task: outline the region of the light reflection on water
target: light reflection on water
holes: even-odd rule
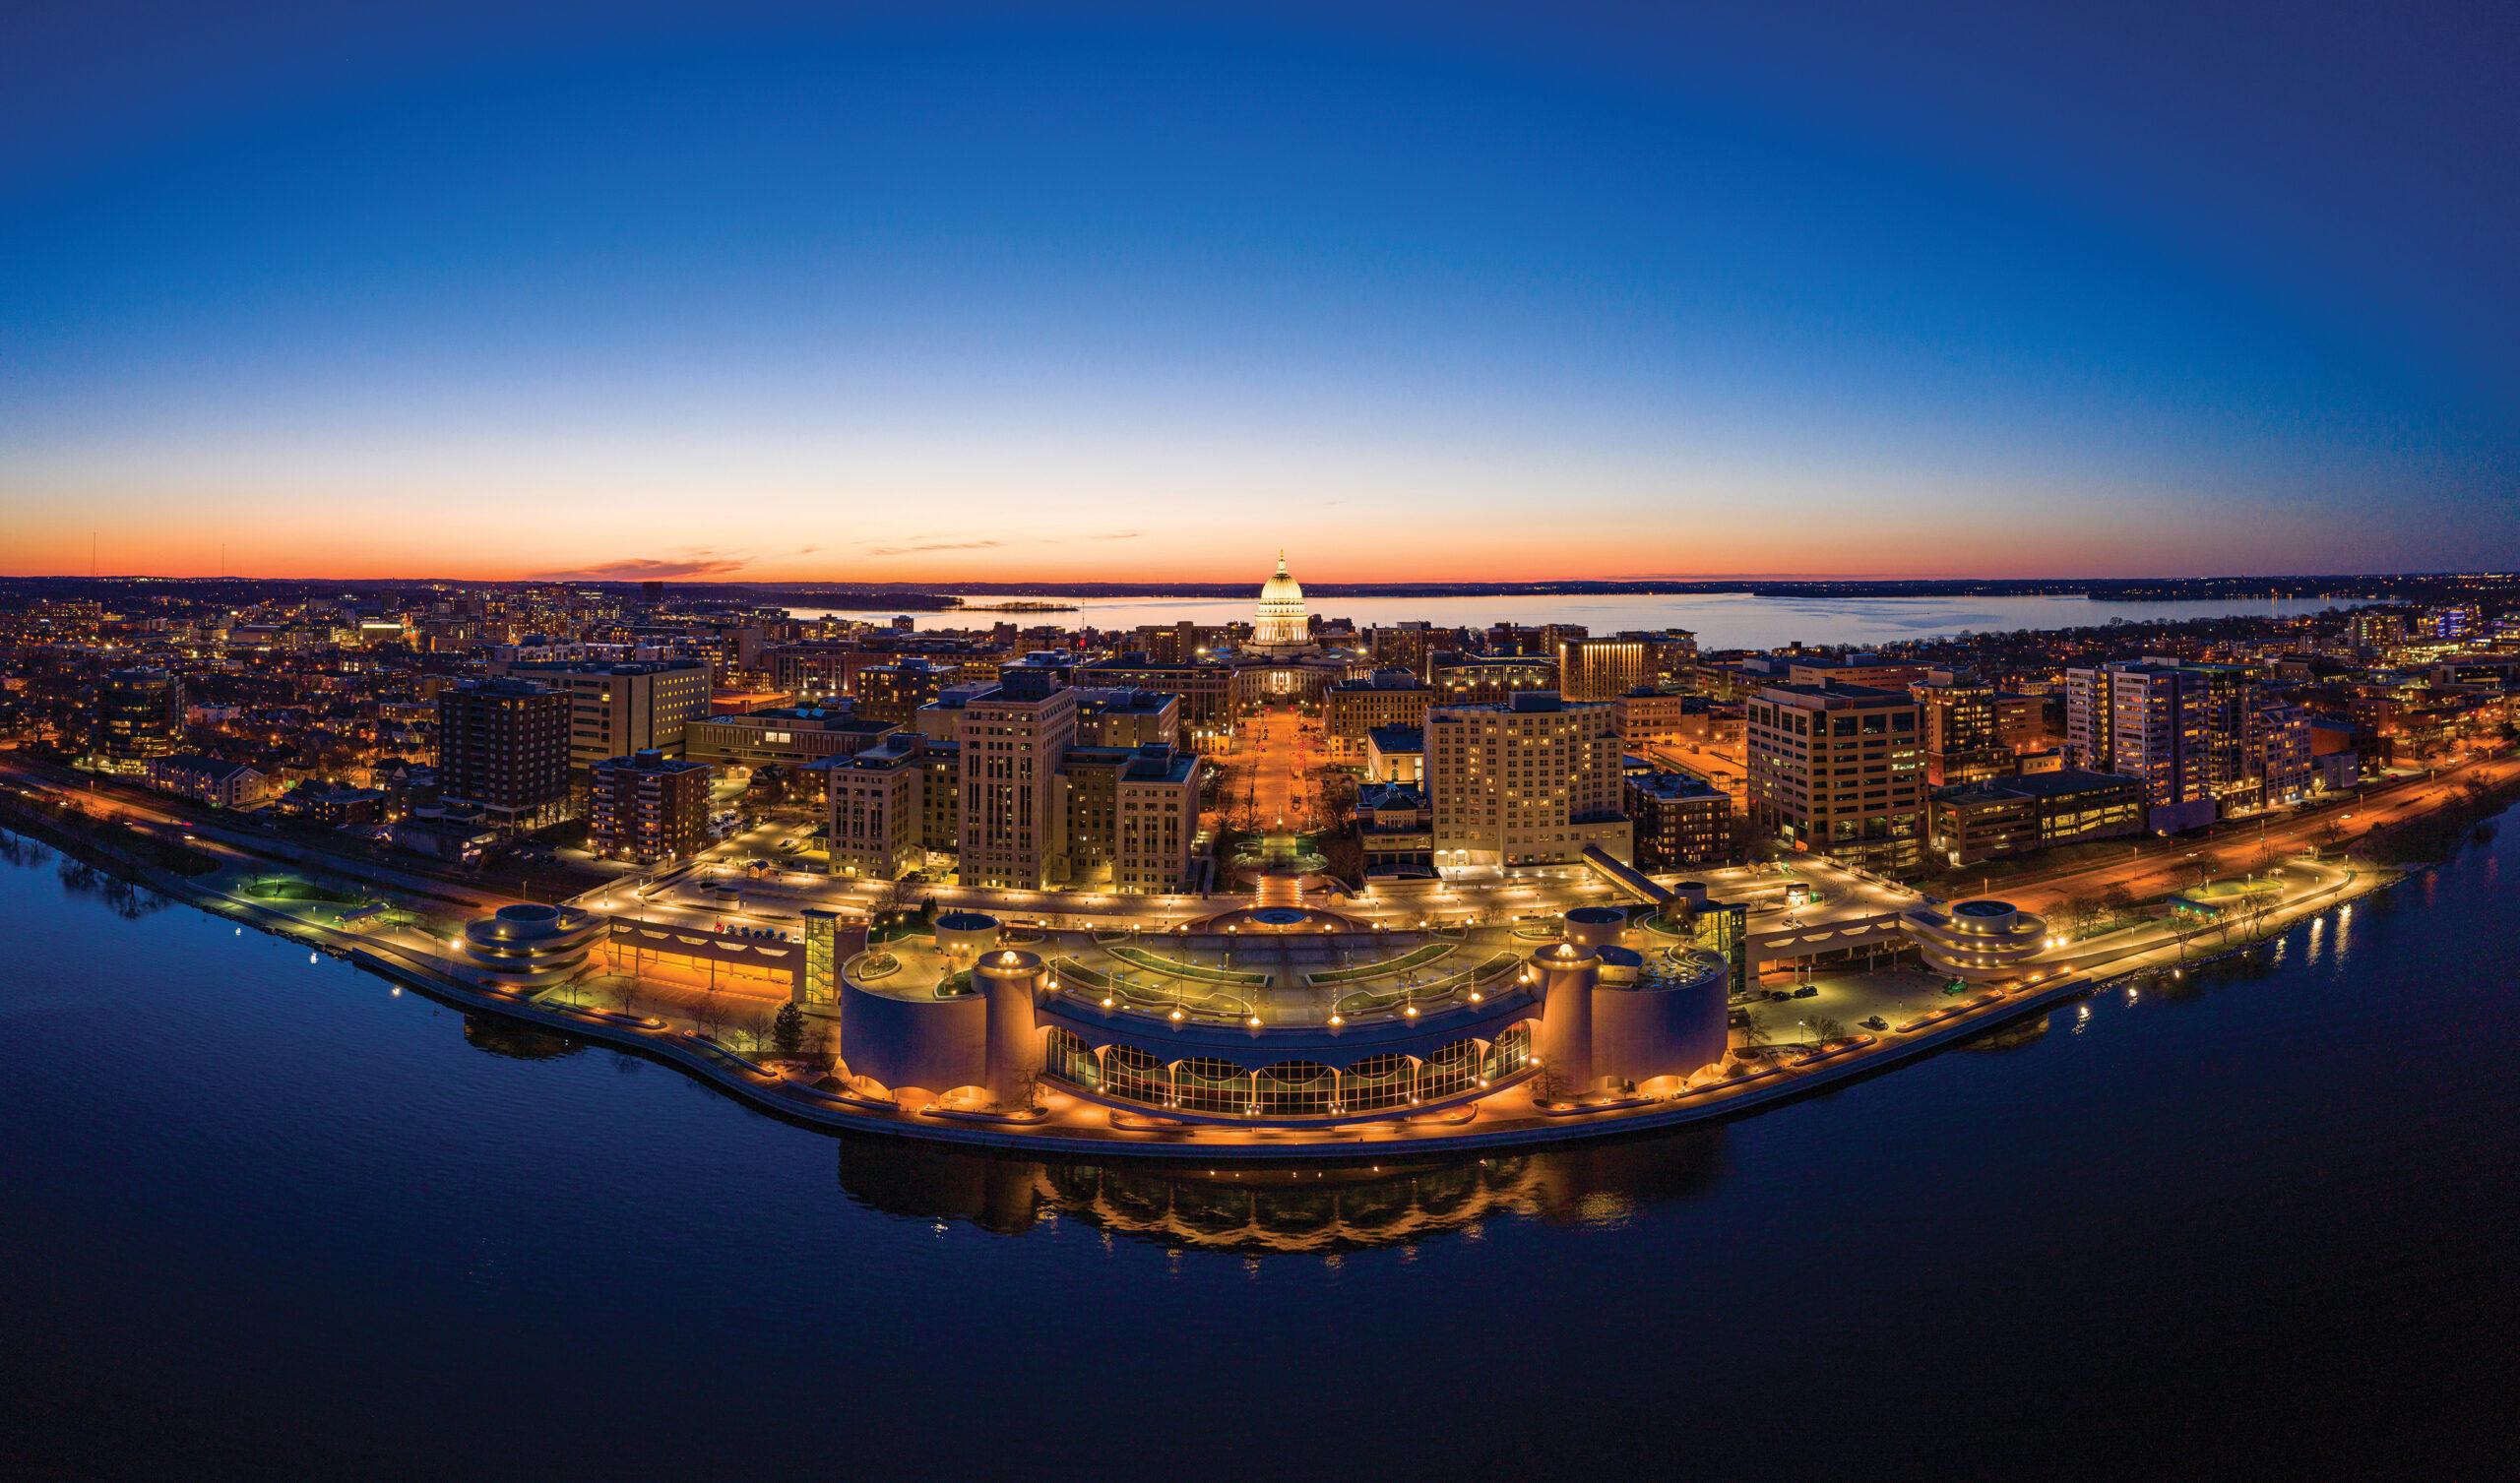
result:
[[[26,1471],[126,1462],[136,1415],[163,1455],[289,1442],[306,1471],[411,1470],[411,1438],[427,1437],[431,1470],[505,1476],[724,1469],[727,1438],[813,1435],[824,1456],[878,1476],[1003,1470],[1006,1458],[1103,1476],[1177,1470],[1166,1450],[1299,1414],[1307,1450],[1385,1444],[1398,1405],[1422,1435],[1477,1440],[1482,1466],[1527,1472],[1774,1464],[1771,1429],[1741,1425],[1743,1397],[1790,1396],[1810,1414],[1863,1421],[1796,1432],[1797,1467],[1932,1461],[1966,1436],[1970,1467],[2053,1475],[2081,1450],[2142,1474],[2347,1467],[2413,1455],[2478,1475],[2501,1460],[2497,1366],[2520,1266],[2500,1198],[2520,1171],[2520,1094],[2502,1047],[2520,1039],[2498,842],[2468,848],[2422,891],[2355,902],[2243,958],[2062,1008],[2004,1036],[1743,1120],[1669,1136],[1268,1180],[1114,1160],[1100,1165],[981,1155],[788,1127],[638,1058],[471,1017],[202,912],[127,906],[50,850],[0,837],[0,1250],[22,1280],[0,1283],[0,1349],[21,1368],[0,1408]],[[2071,1375],[2082,1448],[2058,1451],[2049,1410],[2020,1403],[2020,1377]],[[1505,1425],[1494,1388],[1429,1377],[1512,1376],[1513,1408],[1551,1426]],[[1195,1470],[1235,1477],[1284,1462],[1207,1451]],[[1034,1379],[969,1404],[973,1377],[997,1369]]]

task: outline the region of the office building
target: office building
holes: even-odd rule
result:
[[[1353,764],[1362,760],[1368,733],[1385,726],[1416,727],[1421,725],[1436,691],[1409,670],[1377,669],[1366,679],[1346,681],[1328,686],[1324,694],[1324,747],[1328,760],[1335,764]]]
[[[1925,804],[1921,708],[1906,692],[1854,686],[1787,684],[1766,686],[1751,697],[1745,707],[1748,802],[1753,832],[1851,865],[1897,877],[1915,873],[1921,865]]]
[[[1734,815],[1730,795],[1694,775],[1672,772],[1629,773],[1624,780],[1624,806],[1632,827],[1635,865],[1650,872],[1728,862],[1732,858]]]
[[[918,708],[934,702],[945,688],[964,678],[958,667],[941,666],[922,656],[905,656],[890,663],[865,667],[855,674],[854,714],[863,719],[910,726]]]
[[[1177,696],[1182,742],[1201,752],[1221,750],[1230,742],[1235,711],[1235,666],[1218,658],[1195,658],[1184,661],[1160,661],[1135,651],[1080,665],[1075,676],[1080,686],[1135,688]]]
[[[1094,687],[1077,689],[1077,745],[1129,749],[1147,745],[1174,746],[1179,742],[1181,705],[1177,695],[1148,690]]]
[[[1708,724],[1707,707],[1702,698],[1650,688],[1639,688],[1617,696],[1611,701],[1616,728],[1622,743],[1632,754],[1653,747],[1706,739]]]
[[[1928,845],[1936,864],[1963,867],[2067,843],[2133,835],[2145,831],[2147,812],[2141,778],[2073,770],[1987,779],[1936,790],[1929,801]]]
[[[1198,801],[1202,764],[1196,756],[1162,743],[1135,747],[1116,779],[1115,842],[1111,857],[1112,885],[1122,893],[1166,894],[1190,891],[1194,886],[1192,852],[1198,830]]]
[[[927,843],[923,815],[927,743],[923,737],[897,732],[854,755],[827,762],[827,840],[832,874],[893,880],[924,865]],[[937,790],[950,796],[955,789],[949,781]]]
[[[1558,668],[1553,657],[1493,653],[1485,655],[1447,654],[1432,661],[1429,672],[1433,706],[1483,706],[1508,704],[1516,695],[1555,691]]]
[[[897,723],[867,719],[845,708],[782,707],[735,714],[721,714],[690,722],[686,727],[685,756],[720,770],[750,770],[772,765],[798,768],[856,754],[901,728]]]
[[[153,761],[175,755],[183,739],[184,688],[180,678],[164,668],[139,667],[114,670],[105,676],[96,693],[92,751],[103,771],[144,774]]]
[[[1057,768],[1076,735],[1077,695],[1052,674],[1010,669],[996,691],[970,699],[964,710],[960,764],[960,881],[966,885],[1037,890],[1056,884],[1056,867],[1063,853],[1064,813]]]
[[[1578,702],[1607,701],[1634,690],[1679,684],[1687,680],[1696,654],[1695,637],[1681,630],[1667,634],[1626,633],[1603,638],[1577,635],[1557,639],[1552,651],[1556,661],[1558,690],[1567,700]]]

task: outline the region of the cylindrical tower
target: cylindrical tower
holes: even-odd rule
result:
[[[1036,1021],[1037,994],[1045,976],[1044,960],[1036,954],[1012,949],[985,954],[974,967],[974,977],[986,994],[984,1084],[993,1099],[1002,1106],[1015,1102],[1042,1068],[1044,1046]]]
[[[1592,1089],[1593,994],[1602,961],[1597,955],[1568,942],[1535,952],[1531,960],[1541,990],[1542,1012],[1538,1050],[1544,1071],[1569,1094]]]
[[[970,967],[981,955],[996,947],[1001,934],[1001,922],[991,914],[971,910],[954,910],[939,914],[931,925],[934,944],[955,969]]]
[[[1626,926],[1627,914],[1622,908],[1611,906],[1579,906],[1564,912],[1563,929],[1566,941],[1586,950],[1619,945]]]

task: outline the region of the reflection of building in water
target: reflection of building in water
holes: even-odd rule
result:
[[[1008,1236],[1061,1215],[1170,1247],[1241,1253],[1330,1253],[1412,1243],[1504,1216],[1598,1224],[1623,1219],[1640,1206],[1694,1196],[1710,1188],[1719,1170],[1721,1128],[1706,1127],[1664,1138],[1539,1152],[1375,1165],[1190,1168],[1151,1162],[1047,1162],[873,1138],[845,1138],[840,1144],[840,1182],[852,1199],[890,1214],[965,1222]]]

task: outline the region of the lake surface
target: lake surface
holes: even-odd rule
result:
[[[2507,1374],[2520,1274],[2512,1193],[2520,1184],[2520,999],[2508,968],[2520,829],[2172,993],[2111,991],[2000,1037],[1733,1124],[1672,1136],[1409,1171],[1220,1181],[1141,1166],[1054,1167],[831,1137],[772,1120],[640,1059],[476,1021],[327,958],[95,880],[36,846],[0,849],[0,1435],[14,1474],[563,1477],[693,1471],[874,1478],[1714,1475],[2508,1476],[2515,1457]]]
[[[2264,598],[2242,601],[2113,602],[2066,596],[1843,598],[1767,597],[1744,594],[1684,595],[1408,597],[1315,597],[1310,606],[1325,618],[1352,618],[1359,627],[1424,620],[1440,627],[1481,627],[1509,621],[1521,624],[1578,623],[1600,634],[1677,627],[1694,631],[1703,649],[1774,648],[1796,641],[1811,645],[1858,645],[1975,632],[2054,629],[2239,614],[2282,616],[2350,605],[2350,601]],[[1056,613],[954,612],[913,614],[917,629],[985,627],[1002,620],[1030,627],[1123,629],[1186,620],[1213,625],[1252,619],[1257,584],[1252,598],[1074,598],[992,595],[967,599],[976,604],[1035,601],[1072,604],[1076,610]],[[866,611],[796,608],[796,616],[876,617]]]

